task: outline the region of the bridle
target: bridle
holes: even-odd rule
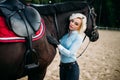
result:
[[[98,28],[95,23],[95,19],[93,19],[97,16],[95,12],[94,13],[94,8],[92,7],[91,9],[89,6],[89,10],[88,19],[91,19],[92,23],[91,21],[92,25],[92,29],[91,34],[90,41],[92,41],[96,35],[95,32],[97,29]]]
[[[88,6],[89,12],[88,14],[87,21],[88,24],[88,20],[91,18],[93,19],[91,19],[93,24],[92,25],[94,30],[91,32],[91,35],[93,36],[95,32],[94,31],[96,28],[97,30],[97,27],[94,21],[92,20],[94,20],[94,16],[96,16],[96,14],[94,12],[94,8],[90,8],[89,4]],[[81,55],[82,56],[83,53],[85,52],[89,45],[91,41],[90,42],[90,38],[89,41],[86,46],[85,48],[77,57],[78,59]],[[87,35],[85,34],[83,41],[83,43]],[[90,37],[92,38],[94,37]]]

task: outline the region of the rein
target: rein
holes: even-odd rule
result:
[[[89,44],[90,44],[90,39],[86,47],[85,48],[77,57],[78,59],[81,55],[82,57],[82,55],[86,50],[87,49]]]

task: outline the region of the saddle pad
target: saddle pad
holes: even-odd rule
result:
[[[13,31],[9,29],[5,22],[5,18],[1,16],[0,17],[0,42],[5,42],[3,43],[8,42],[25,42],[25,38],[24,37],[20,37],[16,35]],[[45,32],[45,25],[43,19],[41,19],[41,23],[40,28],[36,33],[37,34],[32,37],[33,38],[32,41],[38,40],[38,39],[42,38]]]

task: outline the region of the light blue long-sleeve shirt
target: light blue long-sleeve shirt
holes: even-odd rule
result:
[[[68,33],[61,38],[60,41],[60,42],[63,47],[64,48],[60,48],[60,50],[58,46],[59,51],[61,54],[61,62],[66,63],[68,63],[76,61],[76,55],[77,51],[80,47],[80,46],[82,43],[83,38],[81,36],[78,32],[79,31],[72,31],[69,36],[69,33]]]

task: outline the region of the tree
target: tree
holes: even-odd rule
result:
[[[120,15],[119,17],[120,12],[119,7],[120,7],[119,2],[119,0],[95,0],[95,1],[94,5],[98,16],[97,19],[97,23],[100,27],[101,26],[107,27],[105,26],[110,27],[115,27],[120,28],[119,21],[120,23]]]

